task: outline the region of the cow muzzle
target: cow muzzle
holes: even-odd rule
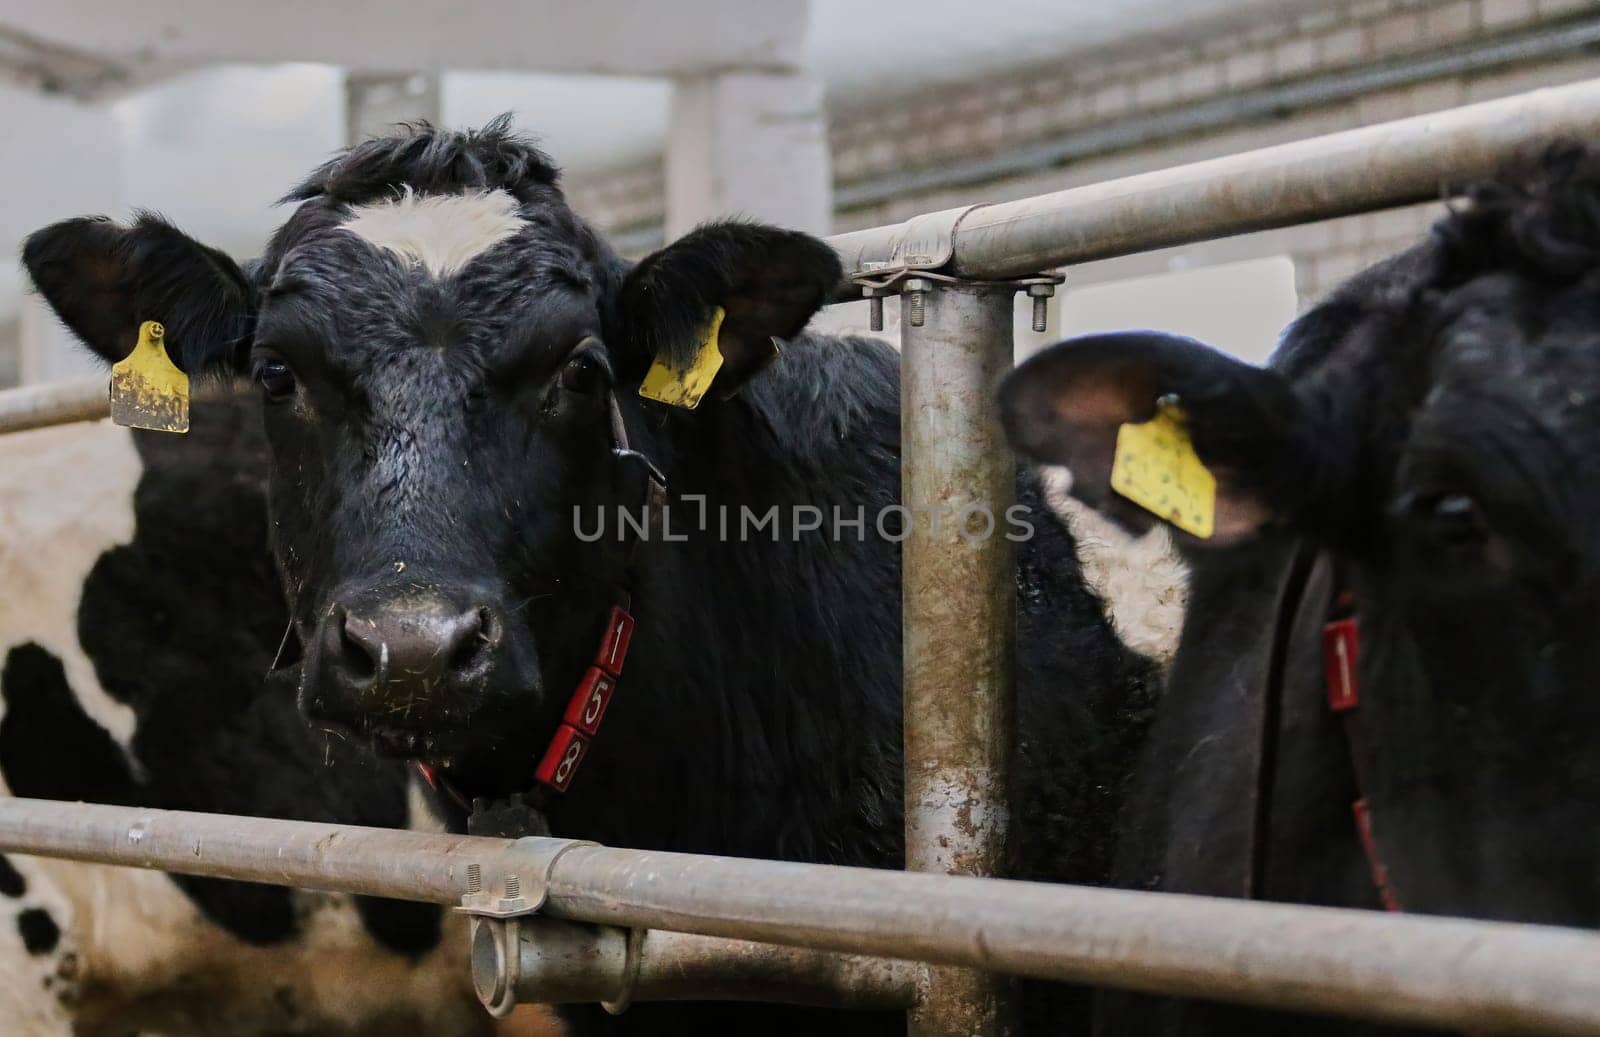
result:
[[[373,588],[334,594],[334,603],[322,615],[307,653],[301,702],[309,716],[373,735],[381,749],[401,755],[428,756],[466,720],[472,702],[481,700],[487,689],[512,677],[506,644],[506,610],[485,596],[431,589],[382,594]]]

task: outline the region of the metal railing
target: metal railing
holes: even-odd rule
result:
[[[1572,930],[1061,885],[620,849],[546,838],[508,840],[13,798],[0,803],[0,850],[453,905],[475,895],[501,898],[509,887],[546,917],[625,929],[655,929],[1104,985],[1488,1031],[1594,1034],[1600,1025],[1600,935]],[[891,1006],[916,974],[882,962],[876,975],[853,974],[864,1003]],[[495,948],[477,947],[487,962]]]
[[[998,1034],[1005,1028],[1005,973],[1477,1030],[1600,1034],[1600,937],[1579,931],[970,878],[993,870],[1005,838],[1007,754],[1013,712],[1010,544],[1000,537],[943,541],[918,525],[905,543],[907,862],[918,874],[633,851],[548,840],[505,841],[20,800],[0,801],[0,849],[451,904],[465,897],[477,913],[471,958],[481,997],[498,1009],[521,997],[597,999],[616,1004],[643,997],[739,997],[909,1009],[913,1035]],[[1014,464],[997,432],[990,390],[1012,355],[1011,295],[1048,293],[1039,271],[1083,261],[1446,196],[1544,140],[1600,132],[1600,82],[1586,82],[1012,202],[958,209],[831,239],[852,275],[837,298],[902,296],[903,502],[1006,501]],[[104,385],[97,381],[0,394],[0,432],[104,416]]]

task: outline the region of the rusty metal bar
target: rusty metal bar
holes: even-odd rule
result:
[[[993,279],[1028,275],[1046,269],[1174,245],[1445,197],[1472,181],[1490,175],[1520,152],[1561,135],[1588,138],[1600,133],[1600,80],[1586,81],[1009,202],[977,206],[955,228],[952,259],[939,270],[959,277]],[[906,236],[907,223],[842,234],[829,239],[852,275],[894,267],[895,244]],[[842,290],[840,300],[860,298],[857,287]]]
[[[905,283],[901,297],[902,504],[911,511],[903,550],[905,820],[907,869],[953,875],[997,875],[1003,855],[1009,812],[1006,798],[1014,715],[1015,559],[1003,519],[1014,498],[1015,466],[992,404],[993,387],[1013,363],[1013,287],[942,284],[916,278]],[[998,976],[966,970],[934,969],[908,1024],[910,1037],[996,1037],[1010,1031],[1005,981]]]
[[[476,864],[486,885],[515,873],[546,888],[545,915],[596,924],[677,931],[1164,993],[1483,1032],[1600,1035],[1600,935],[1577,930],[1060,885],[569,845],[552,839],[500,840],[0,797],[0,850],[449,904],[466,892],[469,865]]]
[[[109,415],[109,402],[106,376],[92,376],[86,378],[49,382],[0,392],[0,434],[74,422],[99,420]]]

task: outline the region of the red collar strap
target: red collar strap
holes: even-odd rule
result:
[[[563,718],[549,742],[535,772],[539,785],[556,793],[567,791],[599,730],[620,678],[634,631],[634,618],[623,605],[612,606],[593,662],[586,670],[569,700]],[[413,765],[430,787],[449,796],[458,806],[471,813],[473,805],[430,764],[416,760]]]
[[[586,670],[569,701],[563,717],[548,745],[535,773],[535,778],[540,784],[560,793],[567,791],[580,765],[587,754],[590,742],[597,734],[622,672],[634,629],[634,619],[625,607],[618,605],[612,607],[593,662]]]
[[[1343,718],[1347,742],[1351,755],[1359,798],[1352,805],[1354,823],[1375,886],[1385,910],[1396,912],[1402,909],[1383,862],[1373,832],[1368,801],[1363,790],[1368,783],[1363,780],[1364,758],[1358,746],[1357,711],[1360,701],[1358,670],[1360,642],[1358,620],[1354,613],[1354,596],[1349,590],[1337,595],[1331,612],[1333,617],[1323,626],[1322,641],[1327,699],[1330,710]]]

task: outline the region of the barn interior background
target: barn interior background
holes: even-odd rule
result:
[[[113,4],[71,0],[42,5],[6,0],[0,14],[0,188],[0,248],[13,257],[25,232],[66,215],[152,208],[242,258],[254,254],[277,218],[271,203],[318,159],[397,120],[419,118],[470,126],[508,109],[563,165],[574,206],[636,253],[718,213],[741,212],[823,233],[867,227],[950,206],[1014,198],[1600,75],[1600,4],[1590,0],[1121,0],[1105,2],[926,0],[917,6],[833,0],[688,0],[653,6],[618,0],[464,0],[387,4],[375,0]],[[1332,284],[1415,236],[1436,208],[1423,205],[1165,250],[1074,268],[1048,335],[1138,324],[1188,332],[1260,360],[1285,320]],[[91,370],[33,297],[14,258],[0,264],[0,387]],[[829,323],[866,326],[865,305],[830,310]],[[1030,330],[1019,299],[1019,351],[1044,341]]]

